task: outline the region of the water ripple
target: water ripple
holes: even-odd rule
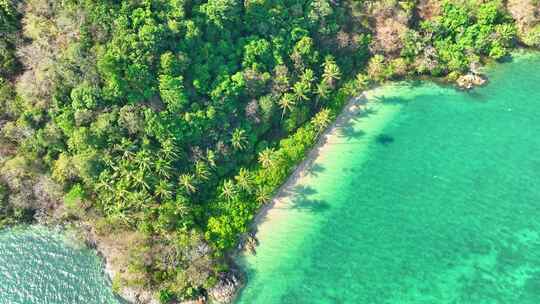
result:
[[[56,231],[52,231],[42,227],[20,227],[12,229],[0,231],[0,304],[61,304],[120,303],[111,290],[110,283],[104,275],[101,262],[96,253],[81,246],[76,246],[68,242],[63,235]]]

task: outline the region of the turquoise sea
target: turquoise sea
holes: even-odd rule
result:
[[[467,93],[428,82],[391,84],[369,92],[367,109],[339,126],[328,139],[328,144],[316,151],[318,155],[298,181],[286,189],[286,196],[262,218],[258,227],[259,246],[256,255],[240,256],[239,261],[246,271],[249,279],[237,302],[241,304],[322,303],[409,304],[459,303],[486,304],[505,303],[540,304],[540,106],[540,55],[522,54],[511,62],[489,68],[490,84]],[[39,227],[0,230],[0,304],[35,304],[118,303],[102,270],[102,262],[95,253],[62,234]]]
[[[369,110],[340,126],[302,178],[286,190],[288,199],[271,209],[258,227],[260,243],[256,256],[243,256],[239,260],[247,272],[249,281],[237,302],[243,304],[318,303],[421,304],[447,303],[496,304],[540,304],[540,72],[539,55],[521,54],[511,62],[489,68],[490,85],[466,93],[428,82],[400,83],[375,90],[369,94]]]
[[[103,271],[102,261],[95,252],[84,247],[83,243],[65,234],[38,226],[31,227],[19,227],[7,230],[0,230],[0,304],[118,304],[122,303],[113,294],[110,283]]]

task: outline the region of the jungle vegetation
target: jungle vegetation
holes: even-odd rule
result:
[[[424,74],[452,79],[468,72],[472,65],[505,58],[518,45],[537,47],[540,43],[540,4],[532,0],[408,0],[404,1],[318,0],[141,0],[118,1],[62,0],[0,0],[0,223],[7,224],[50,217],[58,220],[89,223],[101,236],[113,235],[126,249],[122,271],[114,281],[117,289],[130,285],[152,290],[162,302],[202,297],[228,270],[227,253],[234,249],[259,208],[269,200],[351,96],[379,82]]]

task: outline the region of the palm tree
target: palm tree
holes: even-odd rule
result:
[[[150,169],[150,165],[152,162],[152,160],[148,151],[144,150],[141,150],[136,153],[134,160],[135,164],[144,172],[146,172]]]
[[[223,184],[221,188],[221,192],[220,197],[226,198],[229,201],[233,199],[236,194],[237,190],[232,180],[226,180]]]
[[[105,154],[102,159],[106,166],[107,166],[114,170],[112,171],[117,171],[118,169],[118,167],[115,161],[111,155],[109,154]]]
[[[320,100],[324,100],[327,99],[330,93],[330,89],[328,85],[325,81],[323,81],[317,85],[316,88],[317,100],[316,98],[317,104]]]
[[[126,204],[125,208],[124,209],[132,211],[139,210],[149,202],[151,201],[151,197],[147,191],[146,190],[142,190],[140,191],[133,191],[128,194],[128,198],[125,200]]]
[[[207,149],[207,156],[206,158],[208,162],[211,167],[215,167],[216,165],[216,159],[215,152],[213,150],[209,149]]]
[[[135,146],[133,142],[127,138],[122,138],[121,142],[113,146],[113,151],[122,153],[122,158],[127,159],[132,159],[134,155],[133,151],[132,151]]]
[[[190,213],[191,209],[191,207],[185,202],[177,202],[176,205],[176,212],[180,217],[184,217],[188,215]]]
[[[139,170],[134,176],[134,181],[133,181],[135,185],[136,186],[141,188],[147,190],[149,189],[149,185],[146,180],[146,176],[143,170]]]
[[[95,189],[99,191],[103,190],[104,191],[108,191],[112,192],[113,190],[112,186],[110,185],[110,181],[100,176],[99,180],[95,185]]]
[[[174,141],[170,139],[167,139],[167,140],[161,143],[162,147],[161,151],[160,151],[164,158],[168,160],[173,160],[177,158],[178,154]]]
[[[300,82],[296,82],[293,87],[293,91],[297,101],[307,100],[309,99],[307,95],[308,94],[310,90],[310,86],[309,84],[302,81],[298,81]]]
[[[340,79],[341,75],[341,73],[339,67],[331,56],[327,56],[324,63],[323,64],[324,71],[322,76],[324,81],[331,87],[333,87],[335,83],[334,84],[335,81]]]
[[[244,168],[241,168],[237,176],[235,176],[235,179],[239,188],[249,193],[251,192],[251,177],[248,170]]]
[[[308,86],[312,86],[311,85],[315,79],[313,70],[309,69],[306,69],[303,73],[301,77],[301,81],[308,84]]]
[[[155,188],[154,190],[154,194],[162,200],[160,201],[165,201],[171,199],[173,193],[171,189],[173,187],[165,180],[161,180]]]
[[[117,171],[115,172],[110,176],[112,180],[116,180],[118,179],[122,181],[124,183],[130,185],[136,184],[137,182],[138,177],[136,176],[138,171],[132,170],[131,168],[127,167],[122,167],[122,171]]]
[[[256,191],[256,201],[261,204],[264,204],[270,201],[271,197],[271,191],[266,187],[259,187]]]
[[[188,215],[192,208],[191,205],[189,198],[185,196],[182,194],[177,194],[176,197],[175,204],[177,212],[180,216],[183,216]]]
[[[158,158],[155,163],[154,166],[156,173],[161,176],[166,178],[170,178],[172,169],[171,164],[171,162],[163,158]]]
[[[360,73],[356,76],[356,84],[359,89],[362,90],[366,89],[369,85],[369,78],[367,75]]]
[[[183,174],[179,176],[179,183],[180,187],[184,189],[187,193],[191,193],[196,191],[196,187],[194,185],[194,176],[191,174]]]
[[[116,201],[121,200],[126,200],[130,194],[131,192],[127,190],[121,186],[119,187],[117,187],[117,188],[113,194],[115,197],[115,199]]]
[[[263,168],[268,168],[272,166],[274,162],[274,153],[273,149],[269,148],[267,148],[265,149],[259,153],[258,160],[260,164],[261,164]]]
[[[278,103],[282,110],[282,119],[287,111],[291,112],[296,104],[296,101],[294,95],[290,93],[285,93],[279,101]]]
[[[126,150],[123,151],[122,155],[122,159],[127,160],[132,160],[136,154],[131,151],[126,149]]]
[[[205,162],[198,160],[195,165],[195,173],[198,178],[202,180],[208,180],[210,174],[207,166]]]
[[[245,134],[245,130],[238,128],[236,128],[233,132],[231,142],[232,146],[236,149],[241,150],[245,149],[245,147],[247,143],[247,138]]]
[[[331,120],[331,114],[329,109],[322,109],[321,111],[316,114],[312,120],[313,125],[317,128],[318,132],[320,132],[323,130],[330,124]]]

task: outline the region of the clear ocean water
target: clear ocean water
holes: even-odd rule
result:
[[[238,300],[240,304],[321,303],[410,304],[457,303],[484,304],[506,303],[540,304],[540,55],[521,54],[511,62],[489,68],[490,85],[465,92],[427,82],[401,83],[383,87],[370,93],[369,99],[374,102],[369,111],[344,124],[311,166],[307,175],[288,190],[289,200],[271,210],[259,226],[260,245],[255,256],[242,256],[239,261],[247,271],[249,281]]]
[[[113,294],[109,280],[105,276],[102,266],[102,262],[95,252],[84,247],[82,243],[74,240],[59,232],[37,226],[31,227],[20,227],[0,231],[0,304],[117,304],[121,303]]]

